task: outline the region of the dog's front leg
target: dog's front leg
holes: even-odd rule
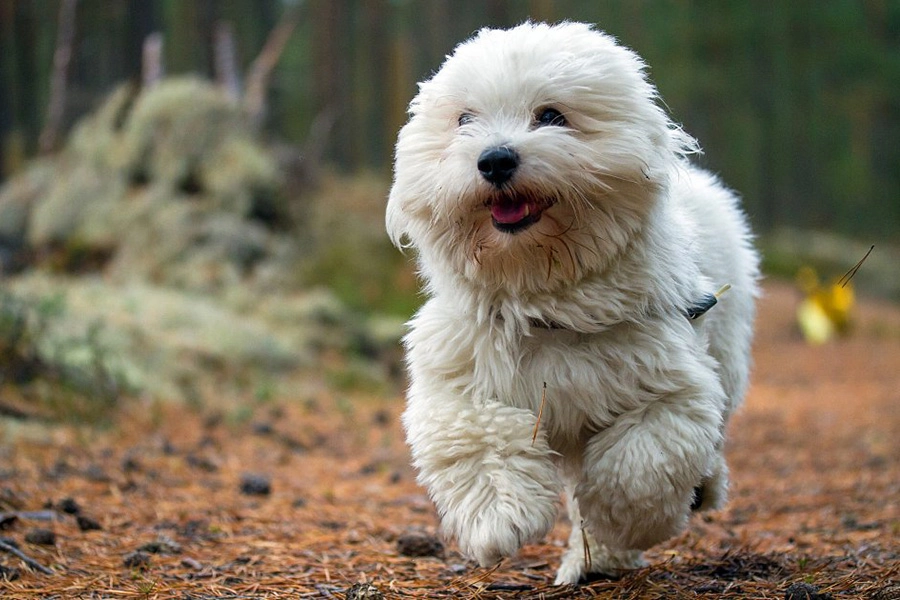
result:
[[[721,438],[723,401],[721,389],[711,375],[703,385],[689,385],[654,397],[651,401],[619,416],[614,424],[592,437],[585,448],[582,478],[575,492],[586,525],[598,540],[614,550],[646,549],[681,532],[688,521],[695,488],[716,469]]]
[[[419,482],[427,488],[438,509],[445,531],[457,538],[461,550],[484,566],[495,564],[500,558],[515,554],[524,543],[538,539],[547,533],[554,524],[559,498],[559,487],[556,469],[546,440],[541,435],[532,443],[535,414],[494,401],[474,401],[457,390],[448,390],[438,382],[432,384],[420,376],[415,378],[408,395],[408,406],[403,418],[415,465],[419,472]]]

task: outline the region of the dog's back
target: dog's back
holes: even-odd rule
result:
[[[682,214],[694,222],[697,235],[694,241],[696,250],[694,254],[704,275],[719,289],[728,284],[731,288],[721,294],[716,305],[698,321],[698,326],[706,328],[709,336],[710,352],[721,365],[720,375],[728,400],[728,414],[741,402],[747,388],[750,362],[750,355],[759,273],[758,256],[752,245],[752,236],[746,217],[740,208],[738,198],[711,174],[690,166],[673,178],[671,192],[673,200],[683,208]]]

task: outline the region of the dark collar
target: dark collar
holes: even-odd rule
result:
[[[681,314],[692,321],[696,320],[702,316],[712,308],[717,302],[717,294],[708,293],[703,295],[700,299],[687,307],[680,310]],[[530,327],[538,329],[557,330],[568,330],[571,328],[557,322],[535,317],[529,317],[528,322]],[[501,312],[497,311],[495,315],[496,320],[501,322],[505,320]]]

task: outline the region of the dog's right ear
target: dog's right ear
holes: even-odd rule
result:
[[[403,213],[402,206],[402,201],[399,199],[397,190],[395,185],[390,192],[386,210],[386,229],[389,237],[394,245],[402,251],[413,246],[408,230],[408,217]]]

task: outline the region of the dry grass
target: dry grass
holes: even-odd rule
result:
[[[546,539],[490,570],[475,568],[450,545],[436,556],[408,557],[398,552],[398,538],[413,530],[433,535],[438,525],[431,503],[414,481],[399,426],[400,394],[383,397],[343,396],[304,377],[308,395],[258,404],[247,420],[171,405],[133,403],[112,417],[117,426],[104,431],[56,426],[42,439],[0,444],[0,514],[0,528],[25,554],[55,572],[50,576],[30,570],[15,556],[0,552],[0,566],[15,570],[16,579],[0,580],[0,598],[343,598],[354,584],[369,583],[387,598],[780,598],[791,597],[900,599],[900,413],[896,405],[900,386],[900,310],[864,302],[855,336],[819,350],[803,346],[790,326],[793,296],[787,288],[770,285],[762,310],[755,382],[748,403],[733,423],[728,451],[733,471],[732,499],[727,509],[694,519],[688,532],[647,553],[651,564],[618,580],[599,579],[577,587],[551,585],[569,525],[562,521]],[[241,477],[248,473],[262,474],[273,483],[270,495],[247,495],[241,491]],[[103,529],[82,531],[74,515],[62,511],[64,498],[75,498],[82,515],[96,520]],[[34,526],[54,530],[56,545],[46,547],[23,541]],[[125,566],[126,554],[148,547],[145,566]]]

